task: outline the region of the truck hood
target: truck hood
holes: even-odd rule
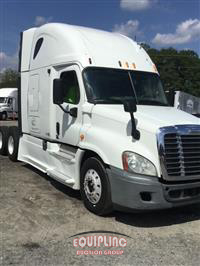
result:
[[[139,105],[137,107],[137,111],[134,115],[136,120],[136,123],[138,128],[146,131],[155,133],[160,127],[189,124],[196,124],[196,125],[200,124],[200,119],[193,116],[187,113],[172,107],[155,106],[151,106]],[[113,120],[120,123],[127,124],[130,122],[130,114],[125,112],[123,105],[106,105],[98,104],[94,106],[92,113],[100,117],[104,117],[107,120]]]
[[[98,104],[94,105],[90,104],[83,107],[84,118],[84,127],[81,132],[86,132],[85,136],[85,140],[81,142],[81,147],[84,149],[89,149],[95,151],[103,160],[107,164],[123,169],[121,156],[124,151],[132,151],[146,158],[154,164],[157,170],[159,176],[161,176],[160,161],[158,151],[156,134],[159,132],[159,128],[163,127],[188,124],[195,125],[193,124],[199,125],[199,119],[191,115],[172,107],[148,106],[141,105],[137,106],[137,111],[134,115],[137,124],[137,128],[140,132],[140,139],[138,140],[134,139],[131,134],[132,125],[131,124],[130,114],[124,111],[124,106],[119,104],[108,105],[104,104]]]
[[[7,104],[5,103],[0,103],[0,108],[3,107],[7,107]]]

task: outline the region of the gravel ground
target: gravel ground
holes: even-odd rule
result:
[[[22,163],[14,163],[9,161],[6,157],[0,156],[0,231],[1,235],[0,244],[0,264],[5,265],[93,265],[160,265],[200,265],[200,205],[192,206],[178,209],[168,210],[150,213],[132,214],[116,212],[107,217],[98,217],[88,212],[84,207],[81,201],[79,192],[69,189],[29,166]],[[123,255],[76,255],[77,248],[73,247],[73,238],[68,238],[78,233],[97,230],[105,230],[117,232],[130,236],[130,238],[126,237],[127,241],[127,246],[119,249],[123,250]]]

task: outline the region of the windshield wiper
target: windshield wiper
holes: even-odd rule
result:
[[[131,101],[131,100],[135,101],[135,99],[131,97],[120,97],[122,98],[116,97],[110,97],[108,98],[103,99],[101,98],[96,98],[92,99],[92,101],[91,102],[95,104],[102,103],[102,104],[106,103],[111,104],[115,103],[116,104],[125,104],[123,103],[127,100]]]
[[[147,99],[141,100],[143,99],[139,100],[139,103],[137,104],[142,105],[144,104],[145,105],[149,105],[164,106],[170,106],[166,103],[165,103],[155,100]]]
[[[103,98],[95,98],[90,101],[95,104],[96,104],[100,103],[98,104],[105,104],[103,103],[108,104],[117,103],[122,104],[122,101],[113,99],[111,98],[101,99]]]

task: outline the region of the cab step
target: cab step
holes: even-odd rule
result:
[[[62,173],[59,172],[54,169],[48,169],[47,171],[47,175],[48,175],[58,181],[69,186],[73,186],[75,184],[75,180],[74,179],[62,174]]]

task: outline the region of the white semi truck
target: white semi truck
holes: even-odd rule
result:
[[[1,88],[0,91],[0,120],[5,120],[8,118],[17,118],[18,114],[18,89],[16,88]]]
[[[91,211],[99,215],[103,215],[110,212],[114,209],[133,210],[153,210],[180,206],[200,202],[200,126],[198,118],[169,106],[165,96],[160,78],[155,66],[143,48],[132,40],[122,35],[88,28],[56,23],[50,23],[37,28],[28,29],[22,33],[20,59],[21,87],[19,91],[19,128],[11,127],[9,130],[2,126],[0,130],[0,142],[1,152],[7,152],[11,160],[19,160],[31,165],[73,189],[80,190],[84,204]]]

